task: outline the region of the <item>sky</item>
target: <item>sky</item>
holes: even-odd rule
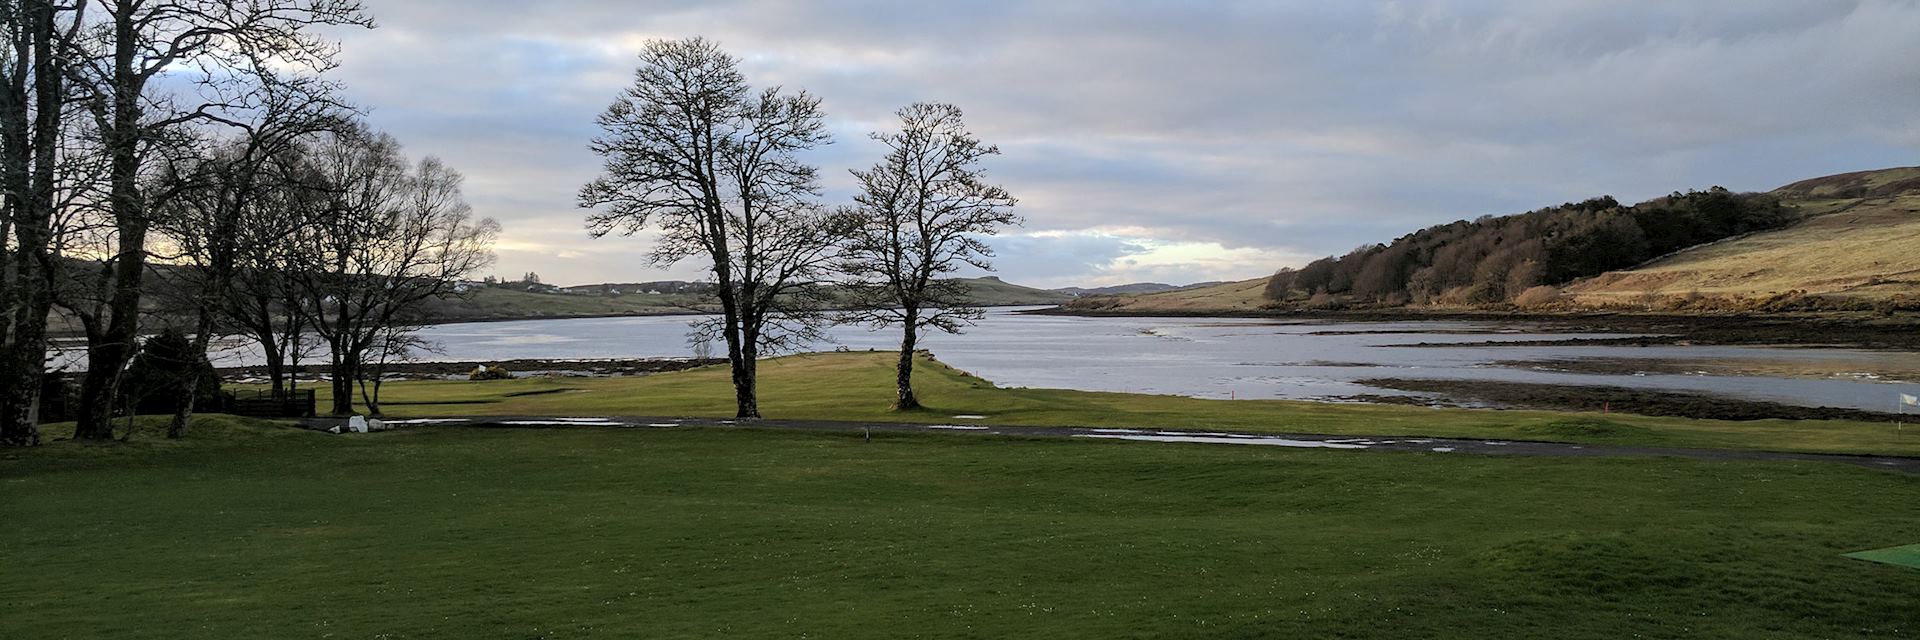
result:
[[[335,76],[374,126],[395,135],[413,156],[436,155],[465,174],[467,201],[504,227],[492,273],[514,278],[529,270],[558,285],[700,278],[705,265],[691,260],[662,271],[645,263],[649,236],[590,238],[574,196],[601,166],[587,147],[598,115],[627,84],[645,40],[706,36],[740,58],[750,84],[807,90],[821,99],[835,143],[805,156],[823,169],[826,203],[843,204],[852,196],[849,169],[869,167],[883,152],[866,134],[894,126],[893,111],[915,101],[949,102],[962,108],[972,132],[1003,151],[983,164],[990,178],[1016,195],[1025,224],[992,238],[998,275],[1011,282],[1046,287],[1247,279],[1452,220],[1520,212],[1604,194],[1633,202],[1692,187],[1766,190],[1803,178],[1920,162],[1920,1],[1874,0],[1513,0],[1405,2],[873,2],[548,0],[364,0],[380,27],[329,32],[343,47]]]

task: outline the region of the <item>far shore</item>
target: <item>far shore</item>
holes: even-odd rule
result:
[[[1691,314],[1667,312],[1470,310],[1452,309],[1260,310],[1087,310],[1061,306],[1022,312],[1039,315],[1127,318],[1251,318],[1317,323],[1431,321],[1538,323],[1551,330],[1565,332],[1650,334],[1614,339],[1559,339],[1490,343],[1509,346],[1618,345],[1641,346],[1699,344],[1709,345],[1808,346],[1910,351],[1920,351],[1920,315],[1906,313],[1884,316],[1853,312],[1738,314]],[[1467,346],[1458,343],[1433,346]]]

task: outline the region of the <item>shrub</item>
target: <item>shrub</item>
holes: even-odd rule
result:
[[[195,353],[193,340],[177,328],[169,327],[146,339],[128,367],[119,389],[121,396],[132,404],[136,413],[151,414],[171,413],[188,402],[203,405],[213,402],[220,392],[221,381],[204,353]],[[188,398],[187,389],[189,384],[195,385],[192,397]]]
[[[474,381],[511,379],[515,376],[509,371],[503,367],[498,365],[482,365],[476,367],[469,375],[469,379]]]
[[[1547,285],[1529,287],[1514,298],[1513,303],[1517,306],[1523,308],[1539,308],[1548,306],[1559,301],[1562,295],[1559,288]]]

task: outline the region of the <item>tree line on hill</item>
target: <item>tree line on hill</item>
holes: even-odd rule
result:
[[[44,391],[48,389],[48,320],[55,309],[77,322],[85,339],[85,369],[73,402],[76,440],[112,439],[115,415],[128,412],[129,388],[160,389],[176,399],[168,436],[183,436],[194,407],[191,398],[205,394],[207,347],[213,335],[247,336],[266,354],[276,392],[288,389],[287,365],[319,346],[328,350],[336,412],[351,411],[354,382],[377,378],[378,364],[407,351],[410,311],[489,262],[497,224],[473,217],[461,194],[461,175],[436,159],[409,160],[392,137],[368,129],[325,73],[334,66],[338,46],[315,33],[322,26],[373,26],[357,0],[277,0],[270,2],[207,2],[195,0],[0,0],[0,288],[0,340],[0,445],[37,445]]]
[[[1297,269],[1282,269],[1269,278],[1264,296],[1276,306],[1313,307],[1427,305],[1488,305],[1553,295],[1553,287],[1581,278],[1631,267],[1684,248],[1792,224],[1797,216],[1770,194],[1736,193],[1715,186],[1705,191],[1680,192],[1627,207],[1607,195],[1515,215],[1458,221],[1417,231],[1385,244],[1368,244],[1341,256],[1322,258]]]

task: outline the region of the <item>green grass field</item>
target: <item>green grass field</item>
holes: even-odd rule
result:
[[[855,435],[743,429],[507,429],[428,427],[342,437],[224,416],[201,416],[185,441],[159,437],[160,418],[142,418],[128,441],[91,445],[65,439],[70,426],[49,427],[49,446],[0,454],[0,638],[479,638],[690,637],[894,638],[1339,637],[1899,637],[1920,630],[1920,570],[1841,555],[1920,542],[1920,478],[1827,462],[1726,462],[1655,458],[1521,458],[920,434]],[[889,353],[840,353],[783,358],[763,364],[765,410],[774,417],[928,421],[974,412],[1002,425],[1140,425],[1345,433],[1411,433],[1616,443],[1908,452],[1904,441],[1874,437],[1879,424],[1743,423],[1531,412],[1468,411],[1005,389],[929,360],[917,372],[927,412],[889,413]],[[729,415],[730,392],[722,369],[639,377],[397,383],[388,392],[393,414]]]
[[[85,445],[69,441],[1,454],[0,638],[870,638],[1421,637],[1425,638],[1900,637],[1920,629],[1920,571],[1841,557],[1841,553],[1920,540],[1920,478],[1826,463],[1741,463],[1654,459],[1511,458],[930,435],[857,436],[746,430],[423,428],[361,436],[333,436],[213,417],[179,443],[142,431],[129,444]]]
[[[1760,449],[1786,451],[1920,455],[1920,429],[1897,430],[1892,424],[1833,421],[1721,421],[1590,413],[1434,409],[1421,407],[1242,400],[1208,400],[1182,397],[1043,389],[1007,389],[932,360],[918,363],[915,386],[927,410],[907,413],[891,412],[893,353],[814,353],[762,362],[762,413],[777,418],[931,422],[950,422],[955,414],[985,415],[984,424],[1039,426],[1135,426],[1366,435],[1406,435],[1559,441],[1604,444]],[[617,415],[731,417],[733,397],[724,366],[670,374],[620,378],[526,378],[498,381],[430,381],[389,383],[383,395],[384,412],[397,416],[508,415],[594,416]]]

